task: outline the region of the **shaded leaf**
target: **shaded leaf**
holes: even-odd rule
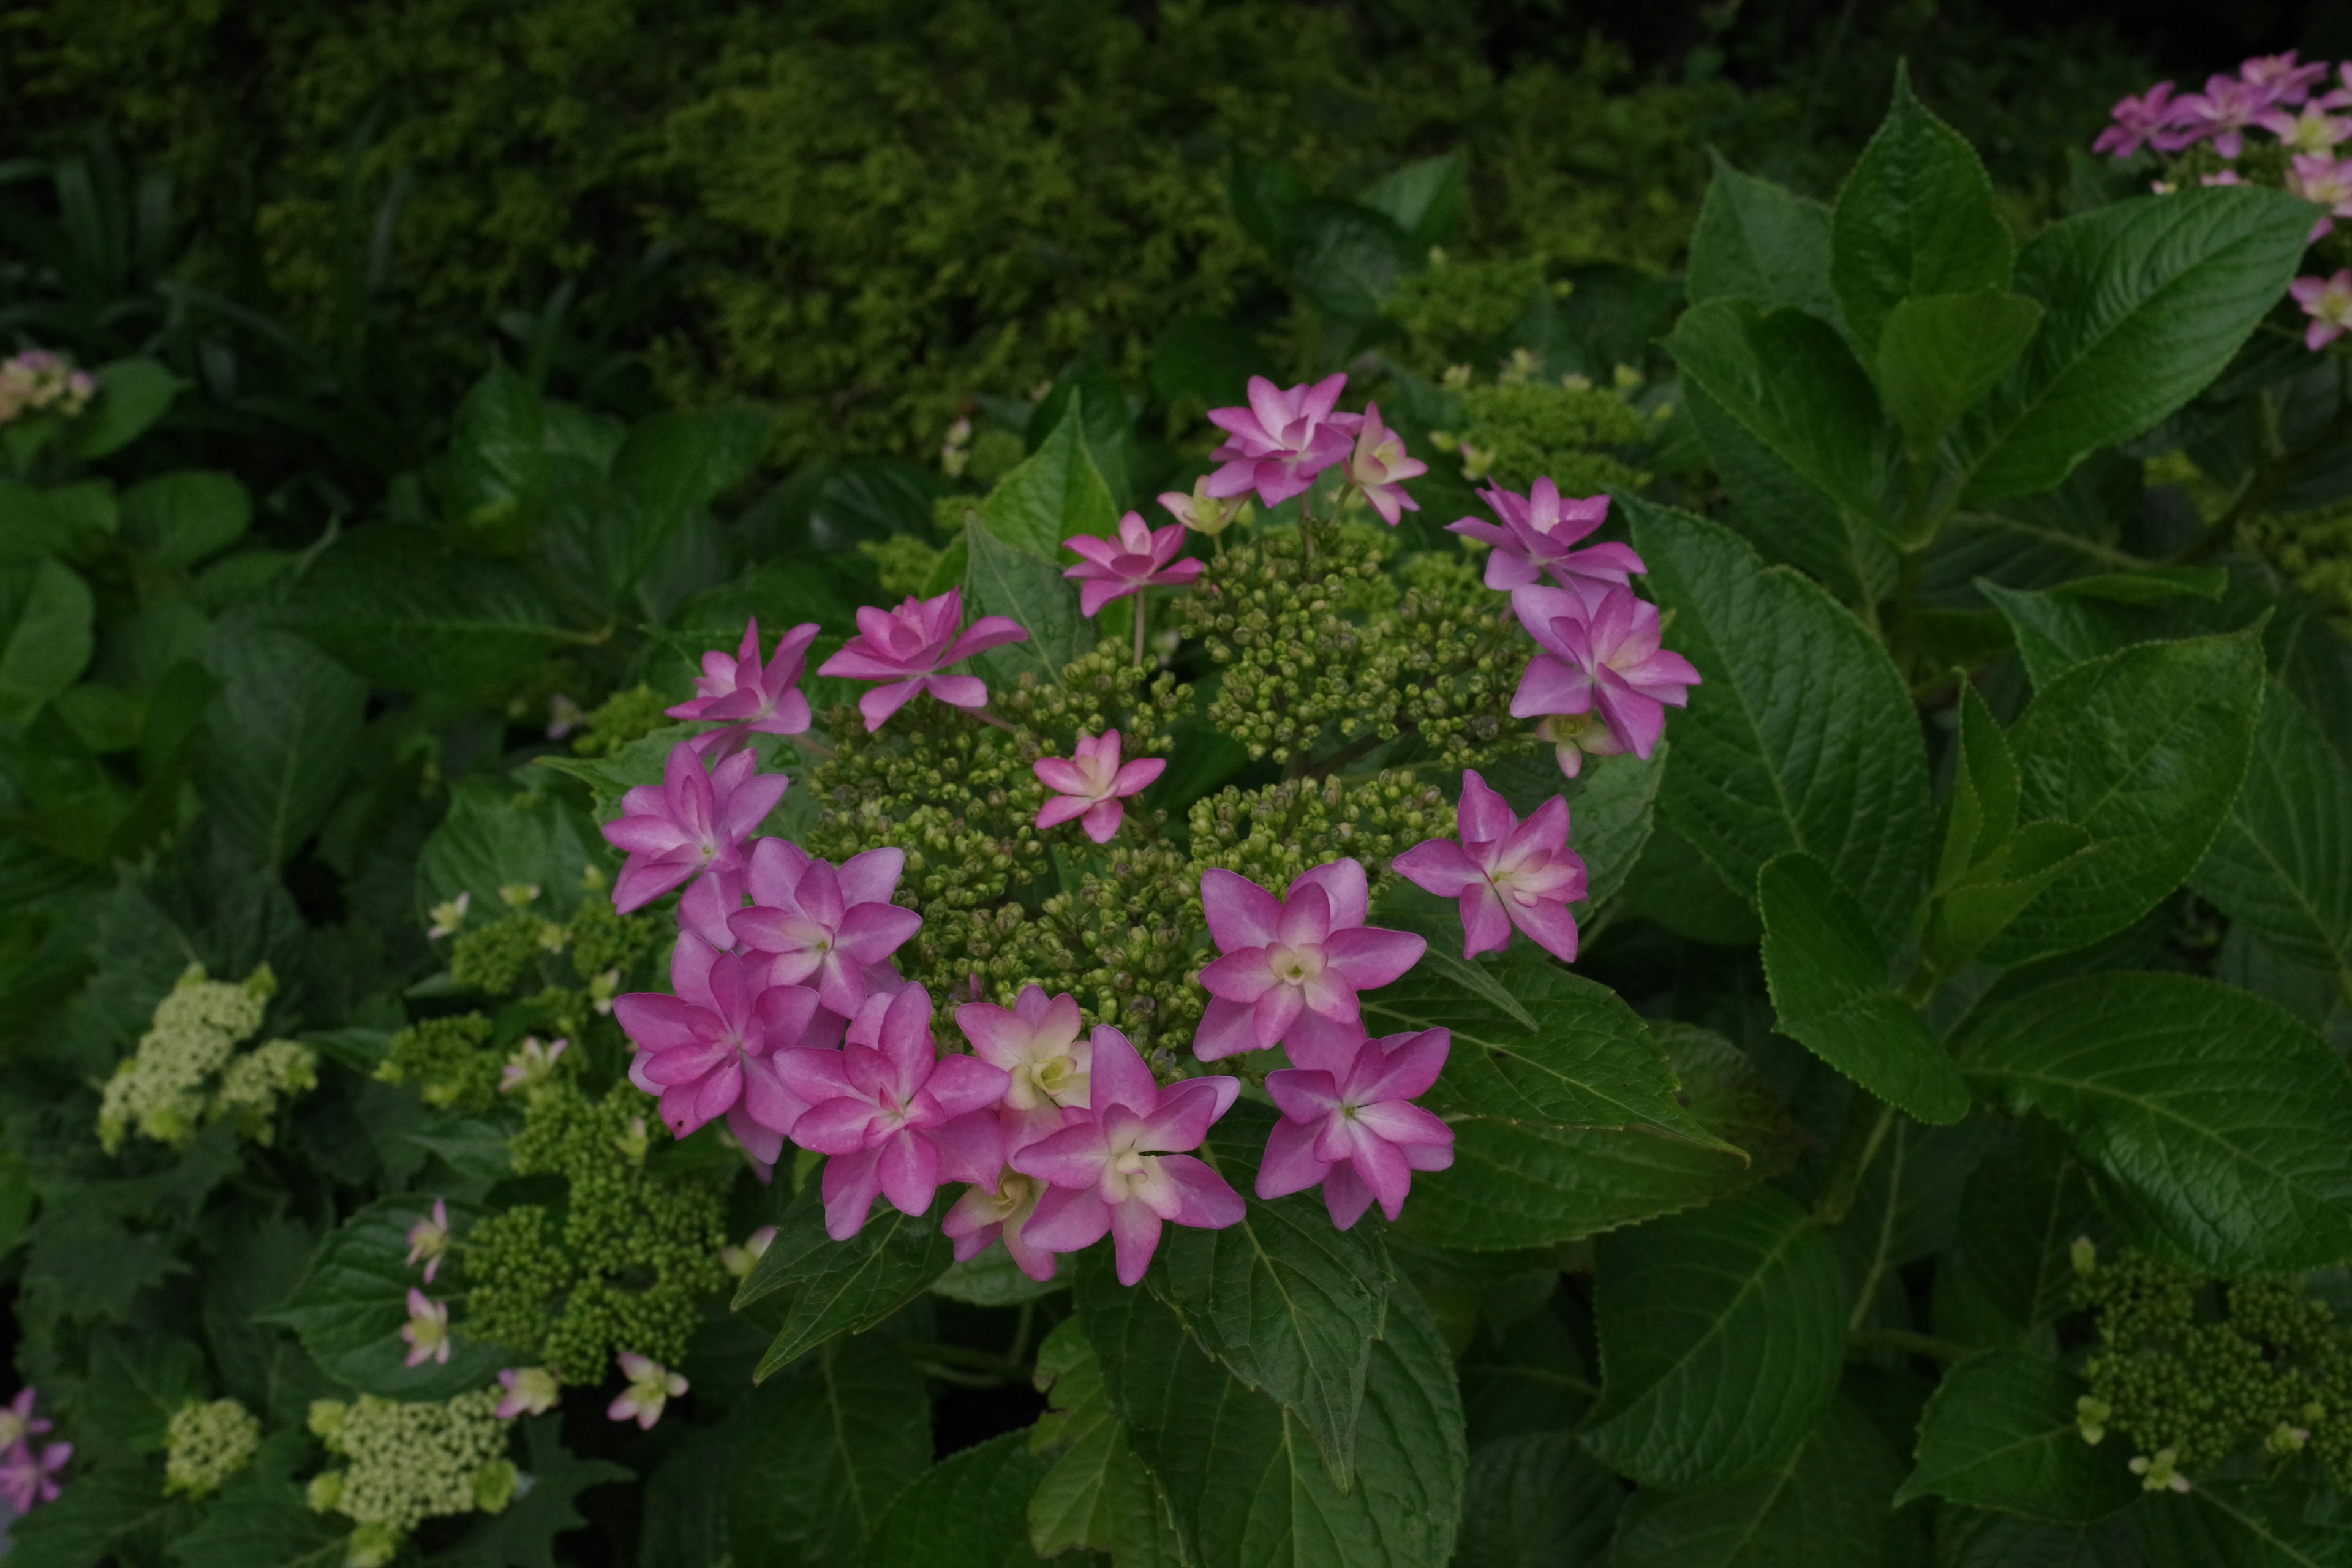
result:
[[[950,1456],[898,1492],[878,1527],[872,1550],[864,1560],[868,1568],[1017,1568],[1041,1561],[1029,1547],[1025,1501],[1048,1468],[1048,1461],[1029,1452],[1021,1432],[1004,1434]]]
[[[1894,1500],[1897,1507],[1919,1498],[1934,1497],[2063,1523],[2090,1523],[2128,1506],[2144,1491],[2118,1448],[2087,1444],[2077,1425],[2076,1402],[2084,1385],[2061,1363],[2032,1352],[1994,1349],[1948,1369],[1921,1418],[1916,1468]]]
[[[832,1241],[824,1231],[820,1183],[813,1178],[802,1188],[778,1227],[778,1234],[733,1299],[737,1311],[780,1291],[793,1292],[783,1323],[753,1375],[762,1381],[801,1355],[838,1334],[864,1332],[929,1288],[952,1262],[951,1245],[934,1221],[925,1216],[909,1217],[881,1203],[858,1234],[842,1244]]]
[[[1812,1432],[1764,1475],[1736,1487],[1684,1496],[1642,1491],[1625,1507],[1612,1568],[1877,1568],[1906,1559],[1894,1554],[1904,1529],[1889,1512],[1888,1499],[1901,1478],[1901,1467],[1864,1415],[1846,1401],[1831,1405]]]

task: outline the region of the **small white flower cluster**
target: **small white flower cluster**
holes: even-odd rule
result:
[[[191,1400],[170,1416],[166,1435],[165,1493],[200,1499],[210,1495],[251,1461],[260,1444],[260,1421],[237,1400],[223,1399],[207,1403]]]
[[[52,411],[68,419],[79,414],[94,396],[98,385],[89,372],[73,369],[64,358],[50,351],[29,350],[0,362],[0,424],[7,424],[25,415]]]
[[[191,964],[156,1010],[150,1028],[104,1087],[98,1122],[102,1146],[117,1152],[130,1132],[175,1147],[186,1145],[205,1124],[233,1116],[242,1135],[266,1144],[271,1140],[273,1116],[282,1100],[316,1086],[316,1057],[310,1048],[292,1040],[276,1039],[240,1055],[236,1048],[260,1029],[267,1001],[277,983],[266,963],[240,984],[210,981],[200,964]]]
[[[427,1518],[474,1512],[499,1513],[515,1497],[520,1477],[505,1454],[508,1423],[499,1416],[499,1391],[485,1388],[441,1403],[405,1403],[363,1394],[352,1403],[322,1399],[310,1405],[309,1427],[346,1466],[317,1475],[308,1484],[307,1498],[314,1511],[341,1513],[357,1525],[346,1562],[362,1565],[387,1563],[397,1553],[402,1540]]]

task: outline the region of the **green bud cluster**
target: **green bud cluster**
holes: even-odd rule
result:
[[[2309,1447],[2340,1488],[2352,1484],[2352,1342],[2328,1306],[2290,1280],[2215,1282],[2146,1256],[2127,1251],[2111,1262],[2078,1255],[2075,1304],[2094,1313],[2101,1342],[2083,1368],[2092,1392],[2081,1402],[2084,1436],[2098,1442],[2111,1427],[2129,1439],[2136,1455],[2133,1468],[2151,1489],[2169,1484],[2177,1472],[2210,1467],[2252,1446],[2278,1458]]]
[[[646,735],[675,722],[665,711],[670,701],[648,685],[642,684],[614,694],[588,713],[582,731],[572,738],[572,749],[578,754],[590,757],[608,756]]]
[[[184,1146],[210,1121],[233,1117],[241,1135],[266,1144],[271,1140],[277,1109],[284,1100],[316,1086],[316,1054],[299,1042],[276,1039],[243,1055],[236,1047],[258,1031],[276,983],[267,963],[239,984],[210,981],[201,964],[191,964],[159,1006],[132,1054],[119,1064],[102,1091],[98,1124],[102,1147],[116,1152],[131,1131],[173,1147]]]
[[[493,995],[508,994],[520,987],[542,957],[562,951],[566,939],[565,927],[527,911],[519,911],[490,923],[468,926],[458,932],[452,947],[451,975],[461,985]]]
[[[1301,872],[1339,857],[1351,857],[1365,865],[1376,895],[1392,880],[1388,864],[1395,856],[1427,838],[1453,837],[1456,815],[1441,792],[1403,770],[1390,770],[1370,778],[1287,781],[1245,792],[1231,786],[1194,804],[1191,813],[1194,888],[1199,871],[1215,866],[1237,872],[1280,895]]]
[[[374,1077],[387,1083],[417,1085],[428,1105],[479,1112],[495,1102],[505,1058],[490,1047],[494,1030],[489,1019],[478,1012],[422,1021],[396,1033]]]
[[[887,595],[900,597],[920,594],[937,569],[941,551],[911,534],[894,534],[884,540],[861,542],[857,547],[859,553],[874,563],[880,588]],[[954,505],[959,509],[957,521],[961,521],[960,508],[971,504],[969,497],[952,496],[940,498],[943,524],[946,506]]]
[[[572,964],[582,976],[592,979],[614,969],[625,973],[660,941],[661,924],[655,917],[640,914],[621,914],[614,910],[608,897],[589,896],[569,923],[567,935]]]
[[[1526,492],[1538,477],[1550,476],[1565,496],[1638,490],[1649,479],[1609,450],[1633,447],[1654,434],[1653,421],[1615,389],[1594,386],[1579,376],[1558,382],[1528,377],[1467,389],[1462,395],[1465,418],[1458,440],[1478,453],[1484,477],[1512,491]]]
[[[496,1510],[513,1495],[517,1477],[505,1453],[508,1424],[497,1416],[499,1389],[475,1391],[441,1403],[403,1403],[365,1394],[350,1403],[319,1400],[310,1405],[310,1428],[346,1465],[312,1479],[307,1494],[314,1511],[340,1513],[360,1526],[371,1542],[396,1542],[428,1518]]]
[[[260,1421],[236,1399],[224,1399],[208,1403],[191,1400],[173,1412],[166,1426],[165,1494],[200,1499],[215,1492],[231,1477],[246,1468],[258,1449],[261,1435]]]
[[[1484,348],[1511,328],[1528,310],[1529,298],[1545,285],[1545,264],[1541,257],[1517,257],[1473,261],[1455,260],[1436,249],[1428,267],[1400,279],[1381,312],[1404,329],[1407,361],[1429,375]]]
[[[568,1200],[559,1210],[526,1204],[476,1224],[467,1241],[470,1329],[482,1336],[538,1355],[566,1384],[595,1384],[617,1351],[632,1351],[672,1365],[683,1356],[705,1299],[728,1288],[719,1254],[727,1243],[723,1194],[730,1173],[666,1173],[646,1159],[650,1144],[668,1138],[642,1092],[625,1083],[595,1100],[570,1078],[558,1078],[530,1094],[524,1127],[509,1146],[517,1175],[560,1175],[567,1184]]]

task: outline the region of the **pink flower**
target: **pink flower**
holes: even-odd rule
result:
[[[449,1246],[452,1233],[445,1200],[436,1198],[429,1216],[411,1227],[407,1233],[409,1247],[406,1261],[411,1268],[424,1262],[423,1279],[427,1285],[433,1283]]]
[[[1376,404],[1370,404],[1362,416],[1346,472],[1389,526],[1399,525],[1402,510],[1420,510],[1420,506],[1402,488],[1401,482],[1427,473],[1427,464],[1408,456],[1402,438],[1383,425]]]
[[[2210,78],[2203,93],[2186,95],[2176,100],[2171,125],[2152,137],[2155,145],[2163,152],[2177,152],[2210,136],[2218,153],[2225,159],[2235,159],[2242,150],[2243,132],[2277,100],[2273,92],[2233,77],[2217,74]]]
[[[2324,61],[2299,66],[2296,50],[2291,49],[2280,55],[2251,58],[2242,63],[2240,77],[2245,84],[2266,95],[2269,101],[2292,105],[2304,103],[2312,87],[2325,79],[2330,67]]]
[[[1154,531],[1138,512],[1129,511],[1119,519],[1118,542],[1085,533],[1064,540],[1065,546],[1083,558],[1079,564],[1066,569],[1064,576],[1080,583],[1082,616],[1093,617],[1108,604],[1153,585],[1177,586],[1192,583],[1206,567],[1202,560],[1175,560],[1184,542],[1185,527],[1178,522]]]
[[[1566,777],[1573,779],[1580,775],[1585,755],[1603,756],[1623,754],[1627,748],[1598,714],[1548,714],[1539,719],[1536,733],[1539,740],[1554,744],[1556,762]]]
[[[737,654],[732,658],[716,650],[704,653],[701,675],[695,682],[697,697],[666,710],[667,716],[682,720],[726,721],[728,727],[698,736],[692,743],[702,754],[724,754],[745,743],[753,732],[792,736],[807,731],[812,721],[810,705],[797,686],[804,668],[806,650],[821,630],[817,623],[800,624],[783,636],[772,659],[762,668],[757,622],[751,619]]]
[[[560,1382],[552,1373],[543,1368],[518,1369],[502,1369],[498,1374],[498,1381],[505,1390],[494,1412],[499,1420],[510,1420],[524,1415],[541,1415],[554,1407],[559,1401]]]
[[[1519,620],[1543,650],[1530,660],[1510,706],[1514,717],[1585,713],[1597,709],[1617,739],[1647,760],[1664,729],[1663,706],[1685,706],[1688,687],[1699,683],[1698,672],[1680,655],[1660,647],[1658,611],[1623,587],[1611,587],[1591,606],[1576,592],[1535,586],[1515,589],[1511,602]]]
[[[1002,1100],[1009,1114],[1053,1131],[1062,1124],[1064,1110],[1081,1111],[1088,1110],[1092,1046],[1078,1037],[1084,1026],[1076,998],[1067,992],[1049,998],[1041,986],[1025,986],[1011,1010],[981,1002],[958,1006],[956,1022],[980,1058],[1007,1072],[1010,1080]]]
[[[808,1046],[820,998],[815,991],[798,984],[768,984],[771,961],[760,956],[719,952],[688,931],[679,932],[670,971],[675,994],[634,992],[614,998],[614,1016],[638,1049],[628,1068],[631,1081],[659,1099],[662,1118],[675,1138],[682,1140],[719,1116],[726,1115],[730,1131],[757,1162],[772,1165],[780,1156],[783,1139],[807,1106],[779,1077],[778,1054]]]
[[[1123,820],[1123,799],[1139,795],[1161,774],[1167,765],[1163,759],[1145,758],[1120,764],[1120,733],[1113,729],[1098,737],[1082,737],[1076,742],[1074,759],[1045,757],[1032,764],[1035,776],[1056,794],[1040,809],[1035,826],[1042,830],[1081,816],[1085,832],[1096,844],[1107,844],[1117,833]]]
[[[400,1337],[411,1346],[404,1365],[413,1369],[429,1359],[444,1365],[450,1360],[451,1349],[447,1304],[427,1298],[422,1290],[412,1286],[407,1292],[408,1322],[400,1330]]]
[[[1571,817],[1564,796],[1553,795],[1523,823],[1476,772],[1465,770],[1458,815],[1460,841],[1430,839],[1395,858],[1392,868],[1429,892],[1457,899],[1465,931],[1465,957],[1506,949],[1514,926],[1562,962],[1573,962],[1578,949],[1578,930],[1568,905],[1585,897],[1588,879],[1581,857],[1567,847]]]
[[[1247,405],[1210,410],[1209,421],[1228,433],[1229,439],[1211,454],[1223,465],[1208,477],[1204,487],[1209,496],[1228,499],[1255,489],[1263,504],[1272,507],[1309,489],[1317,474],[1348,456],[1360,416],[1333,412],[1337,399],[1346,382],[1344,372],[1313,384],[1280,390],[1264,376],[1253,376],[1247,384]]]
[[[2305,334],[2306,348],[2316,353],[2352,328],[2352,268],[2345,268],[2328,278],[2308,277],[2297,278],[2289,284],[2289,292],[2311,321]]]
[[[2298,114],[2282,109],[2270,110],[2262,116],[2257,123],[2279,137],[2283,145],[2292,153],[2324,154],[2352,136],[2352,119],[2331,115],[2327,110],[2332,106],[2323,101],[2305,106]]]
[[[1192,492],[1162,492],[1157,500],[1184,528],[1214,538],[1236,521],[1246,521],[1253,511],[1250,502],[1213,496],[1207,489],[1207,476],[1202,477]]]
[[[74,1453],[74,1445],[66,1441],[46,1445],[37,1452],[27,1441],[18,1440],[0,1459],[0,1494],[18,1515],[28,1513],[34,1507],[53,1501],[60,1495],[61,1488],[56,1479]]]
[[[52,1424],[48,1419],[34,1415],[37,1394],[35,1386],[27,1385],[5,1405],[0,1405],[0,1448],[9,1447],[51,1430]]]
[[[789,1087],[813,1107],[793,1127],[793,1139],[803,1146],[829,1155],[822,1185],[829,1236],[845,1240],[863,1226],[877,1193],[908,1216],[927,1213],[941,1179],[992,1183],[1003,1163],[1002,1128],[990,1110],[1011,1086],[1007,1071],[972,1056],[936,1057],[929,1023],[932,1001],[921,985],[908,985],[890,999],[882,1016],[877,1047],[849,1042],[841,1052],[790,1052],[779,1066]]]
[[[979,1257],[1000,1240],[1017,1267],[1031,1279],[1042,1282],[1055,1278],[1057,1267],[1055,1255],[1031,1241],[1025,1231],[1047,1184],[1008,1165],[999,1170],[992,1191],[983,1184],[972,1184],[950,1207],[942,1225],[943,1233],[952,1240],[955,1258],[962,1262]],[[998,1112],[1008,1159],[1065,1126],[1065,1113],[1048,1103],[1038,1113],[1051,1120],[1038,1120],[1004,1107]],[[1076,1048],[1090,1054],[1092,1047],[1082,1044]]]
[[[1271,1134],[1255,1187],[1260,1198],[1276,1198],[1321,1184],[1331,1220],[1342,1231],[1350,1228],[1376,1198],[1391,1222],[1399,1219],[1413,1172],[1444,1170],[1454,1162],[1454,1133],[1443,1121],[1410,1101],[1433,1086],[1450,1050],[1450,1033],[1443,1027],[1362,1041],[1351,1055],[1328,1067],[1282,1069],[1268,1075],[1266,1088],[1284,1115]]]
[[[824,1007],[846,1019],[866,1001],[892,954],[922,926],[919,914],[890,903],[905,862],[904,851],[892,846],[863,852],[836,868],[782,839],[763,839],[753,848],[748,881],[754,906],[735,912],[729,921],[733,935],[745,948],[773,956],[767,973],[772,984],[812,985]]]
[[[608,1405],[608,1418],[614,1421],[635,1420],[642,1430],[650,1430],[659,1420],[669,1398],[683,1396],[690,1389],[688,1379],[643,1355],[624,1352],[616,1358],[628,1386]]]
[[[2094,143],[2094,152],[2126,160],[2138,151],[2143,144],[2171,127],[2179,112],[2178,101],[2173,99],[2174,83],[2165,81],[2157,83],[2142,98],[2126,97],[2118,101],[2111,113],[2115,123],[2101,133]]]
[[[1500,527],[1467,516],[1448,526],[1449,531],[1484,541],[1494,547],[1486,564],[1485,579],[1487,587],[1504,592],[1538,582],[1547,571],[1564,587],[1622,585],[1646,566],[1630,546],[1607,542],[1580,550],[1571,548],[1606,521],[1610,497],[1562,498],[1551,478],[1538,478],[1527,497],[1492,486],[1479,494],[1503,521]]]
[[[1213,1230],[1237,1223],[1244,1214],[1244,1201],[1219,1174],[1191,1153],[1239,1096],[1239,1080],[1223,1075],[1181,1080],[1163,1091],[1126,1037],[1116,1028],[1098,1025],[1092,1033],[1091,1114],[1013,1154],[1013,1170],[1050,1184],[1024,1228],[1026,1245],[1048,1253],[1072,1252],[1092,1245],[1108,1232],[1115,1237],[1117,1278],[1129,1287],[1139,1281],[1157,1247],[1165,1222]]]
[[[2291,193],[2326,206],[2329,211],[2317,219],[2309,237],[2314,243],[2332,230],[2336,217],[2352,217],[2352,160],[2339,162],[2326,153],[2294,155],[2286,186]]]
[[[1360,1039],[1359,992],[1391,984],[1411,969],[1426,949],[1419,935],[1364,926],[1369,903],[1367,877],[1360,862],[1345,858],[1308,869],[1291,884],[1285,901],[1234,872],[1215,868],[1203,873],[1202,893],[1208,927],[1223,955],[1202,969],[1200,980],[1212,996],[1193,1041],[1196,1054],[1205,1061],[1288,1041],[1297,1049],[1320,1049]]]
[[[985,684],[976,676],[945,674],[948,668],[990,648],[1027,640],[1028,633],[1007,616],[986,616],[966,629],[960,587],[926,601],[909,596],[894,611],[862,605],[856,613],[860,632],[820,668],[819,675],[887,682],[862,695],[859,705],[869,731],[878,731],[893,713],[925,690],[941,701],[965,708],[979,708],[988,700]]]
[[[569,1047],[569,1037],[559,1037],[551,1044],[542,1042],[535,1036],[527,1036],[502,1068],[499,1092],[504,1094],[532,1088],[552,1077],[556,1064]],[[609,1013],[611,1005],[608,1001],[601,1010]]]
[[[663,785],[633,787],[623,797],[623,816],[602,827],[604,837],[628,856],[614,887],[614,908],[624,913],[636,910],[711,869],[730,868],[739,862],[741,845],[782,799],[790,783],[783,774],[758,775],[756,758],[747,751],[727,757],[707,773],[691,742],[680,742],[668,755]]]

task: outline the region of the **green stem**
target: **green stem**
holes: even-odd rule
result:
[[[1139,590],[1135,598],[1133,664],[1139,668],[1143,666],[1146,643],[1146,605],[1149,589]]]
[[[1862,1330],[1891,1258],[1903,1169],[1907,1149],[1907,1126],[1896,1125],[1888,1199],[1884,1208],[1869,1266],[1849,1317],[1847,1328],[1850,1335]]]
[[[1816,1218],[1826,1227],[1842,1224],[1850,1212],[1864,1178],[1894,1124],[1895,1110],[1867,1091],[1858,1089],[1845,1127],[1833,1152],[1830,1176],[1815,1206]]]

